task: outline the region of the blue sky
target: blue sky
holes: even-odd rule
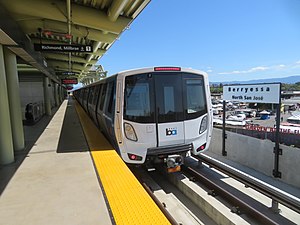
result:
[[[216,82],[221,81],[245,80],[284,77],[300,74],[300,0],[185,0],[152,0],[131,25],[111,47],[105,55],[98,61],[110,75],[114,74],[120,71],[136,68],[169,65],[193,68],[205,71],[209,74],[209,80]]]

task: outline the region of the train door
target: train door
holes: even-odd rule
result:
[[[155,106],[156,116],[155,120],[157,128],[157,147],[179,144],[184,144],[185,140],[184,125],[184,104],[183,93],[182,76],[181,74],[159,73],[154,73],[155,102]]]

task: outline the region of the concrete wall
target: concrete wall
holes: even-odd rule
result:
[[[21,82],[19,83],[20,91],[21,104],[22,112],[22,116],[24,121],[25,119],[25,108],[28,103],[32,103],[37,102],[37,103],[41,102],[42,103],[44,102],[43,83],[42,81],[38,82]]]
[[[274,155],[273,150],[275,145],[276,144],[268,140],[262,140],[238,134],[226,131],[227,135],[226,144],[226,148],[227,154],[226,159],[233,161],[261,172],[271,177],[273,177],[272,173],[274,168]],[[300,177],[299,173],[300,169],[300,149],[284,145],[280,145],[281,150],[282,148],[283,155],[279,156],[279,170],[282,174],[281,180],[286,183],[290,184],[297,187],[300,187]],[[218,155],[222,155],[222,130],[214,128],[213,133],[211,145],[209,150]]]

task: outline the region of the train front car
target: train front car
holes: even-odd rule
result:
[[[159,163],[164,162],[168,169],[180,167],[185,157],[192,153],[196,155],[208,149],[211,137],[212,128],[211,105],[208,79],[206,73],[190,69],[183,69],[179,67],[156,67],[151,69],[143,69],[119,73],[117,79],[116,113],[115,120],[115,132],[121,156],[125,162],[133,164],[154,163]]]

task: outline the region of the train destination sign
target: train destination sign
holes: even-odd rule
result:
[[[78,79],[76,78],[64,78],[66,79],[61,79],[62,84],[78,84]]]
[[[269,84],[260,84],[238,85],[229,85],[223,86],[223,98],[224,100],[235,101],[245,102],[256,103],[270,103],[279,104],[280,98],[280,83],[273,83]]]
[[[73,45],[55,44],[34,44],[34,49],[37,51],[44,51],[61,52],[85,52],[92,53],[93,51],[93,49],[91,45]]]

